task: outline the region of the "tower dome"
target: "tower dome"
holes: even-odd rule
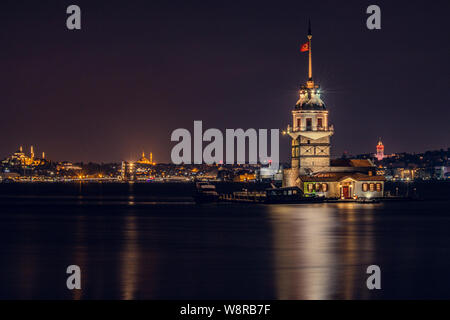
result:
[[[302,86],[299,92],[299,99],[296,104],[295,107],[296,110],[326,110],[326,106],[320,97],[320,87],[317,85],[311,87],[313,88],[308,88],[308,86]]]

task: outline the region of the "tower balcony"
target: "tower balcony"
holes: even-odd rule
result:
[[[303,136],[309,138],[313,140],[322,138],[323,137],[330,136],[334,134],[334,127],[333,125],[325,126],[308,126],[292,127],[288,124],[287,130],[282,133],[286,133],[289,135],[294,139],[296,139],[300,136]]]

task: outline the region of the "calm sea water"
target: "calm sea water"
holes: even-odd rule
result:
[[[450,203],[448,198],[415,202],[397,202],[374,204],[345,203],[286,205],[231,204],[227,203],[196,205],[190,201],[191,185],[68,185],[31,185],[2,185],[0,199],[0,299],[291,299],[369,299],[450,298]],[[82,290],[69,291],[66,287],[66,267],[73,264],[80,266],[82,271]],[[366,286],[366,267],[373,264],[381,266],[381,290],[369,291]]]

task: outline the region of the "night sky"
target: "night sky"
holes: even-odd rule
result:
[[[44,150],[49,159],[105,162],[136,159],[142,151],[152,152],[157,162],[170,162],[170,133],[177,128],[186,128],[193,132],[193,120],[203,120],[203,128],[284,128],[292,122],[291,111],[298,98],[298,89],[307,79],[307,53],[300,53],[300,45],[306,41],[307,21],[311,17],[313,36],[313,78],[322,88],[322,97],[330,113],[330,122],[336,127],[332,140],[332,154],[339,157],[344,150],[353,154],[374,152],[378,137],[382,137],[386,152],[417,152],[450,147],[449,111],[450,103],[450,46],[449,1],[180,1],[16,1],[2,1],[0,9],[0,104],[2,120],[0,128],[0,158],[6,157],[22,145],[28,149],[33,144],[38,155]],[[66,27],[66,7],[71,4],[80,5],[82,12],[82,31],[69,31]],[[371,3],[381,6],[381,30],[370,31],[366,27],[366,9]],[[281,137],[281,160],[289,160],[289,137]]]

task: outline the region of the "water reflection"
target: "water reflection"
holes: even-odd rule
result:
[[[365,267],[373,262],[372,256],[374,249],[374,239],[371,230],[373,215],[373,206],[365,206],[363,212],[359,204],[351,203],[336,204],[270,206],[270,217],[273,230],[275,265],[274,269],[276,282],[277,299],[351,299],[366,292],[365,283]],[[356,227],[362,224],[362,229]]]
[[[433,204],[438,210],[430,211],[430,204],[425,202],[372,204],[343,203],[302,205],[273,205],[209,204],[201,206],[183,203],[157,203],[136,201],[133,206],[124,201],[83,201],[58,198],[52,201],[41,199],[23,201],[22,199],[0,202],[0,284],[0,299],[283,299],[348,299],[449,297],[447,271],[450,267],[449,229],[448,203]],[[369,291],[366,286],[366,267],[377,263],[382,269],[382,291]],[[79,265],[82,271],[82,290],[68,290],[66,286],[66,267],[72,264]]]
[[[124,247],[120,254],[121,266],[121,281],[122,299],[129,300],[134,299],[137,288],[139,271],[140,252],[138,242],[138,233],[136,223],[136,217],[130,216],[125,217],[124,235],[123,236],[125,243]]]
[[[74,254],[73,260],[74,264],[80,267],[81,272],[82,288],[84,287],[84,284],[88,283],[88,270],[86,260],[87,260],[85,248],[86,237],[85,232],[85,216],[77,216],[76,219],[76,224],[74,232],[75,242],[75,250],[70,251]],[[73,290],[69,292],[73,294],[73,300],[78,300],[82,299],[83,295],[83,290]]]

